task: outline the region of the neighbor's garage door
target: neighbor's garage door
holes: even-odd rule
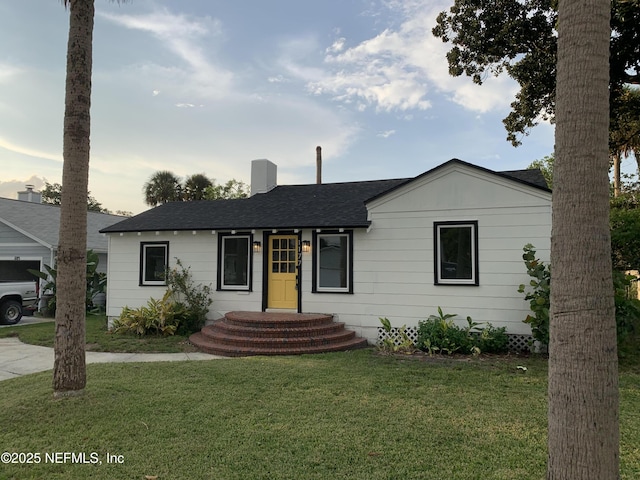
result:
[[[28,269],[40,270],[40,261],[34,260],[0,260],[0,281],[28,281],[36,279],[32,274],[28,272]]]

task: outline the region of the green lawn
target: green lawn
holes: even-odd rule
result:
[[[86,336],[87,350],[109,352],[138,352],[142,353],[155,352],[170,353],[195,351],[195,348],[188,343],[187,337],[178,335],[165,337],[157,336],[140,337],[127,334],[113,334],[107,331],[107,321],[106,316],[94,315],[88,315],[86,323]],[[42,346],[53,347],[55,330],[53,318],[51,322],[0,328],[0,337],[17,336],[22,342]]]
[[[439,360],[380,356],[370,350],[298,357],[255,357],[220,361],[136,364],[88,365],[88,384],[85,397],[60,400],[52,399],[50,371],[2,382],[2,407],[0,411],[0,443],[3,451],[41,453],[41,464],[1,466],[0,479],[144,479],[146,475],[166,479],[467,479],[544,479],[546,452],[546,360],[539,358],[500,357],[466,360]],[[621,458],[623,479],[640,479],[640,374],[628,371],[621,373]],[[46,452],[73,452],[96,453],[102,464],[45,464]],[[124,464],[106,464],[106,453],[123,456]]]

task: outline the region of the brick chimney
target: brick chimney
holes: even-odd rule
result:
[[[317,146],[316,149],[316,184],[321,184],[322,182],[322,156],[321,152],[322,150],[321,146]]]

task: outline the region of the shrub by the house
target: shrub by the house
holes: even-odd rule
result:
[[[531,326],[532,334],[533,338],[543,345],[549,345],[549,318],[550,300],[551,270],[550,265],[536,258],[536,251],[534,245],[528,244],[523,247],[524,252],[523,257],[528,274],[531,278],[529,285],[530,289],[527,291],[525,285],[521,284],[518,289],[518,293],[525,293],[525,300],[529,301],[531,310],[534,315],[528,315],[524,321]]]
[[[525,294],[525,300],[529,301],[533,315],[528,315],[524,322],[531,325],[533,338],[547,346],[549,342],[549,317],[551,286],[551,267],[536,258],[536,251],[534,245],[528,244],[524,247],[523,259],[528,273],[532,278],[529,285],[531,287],[528,292],[524,284],[520,285],[518,291]],[[633,349],[637,350],[638,336],[640,329],[640,300],[630,294],[631,287],[638,282],[638,278],[623,272],[613,270],[612,274],[613,282],[618,343],[618,349],[623,355],[626,350]]]
[[[201,284],[195,285],[190,272],[190,268],[185,268],[178,258],[176,267],[167,271],[166,277],[168,288],[162,299],[158,300],[153,298],[149,299],[146,306],[135,309],[124,307],[120,317],[114,321],[113,329],[114,333],[133,333],[137,335],[157,334],[162,335],[172,335],[176,334],[185,335],[199,331],[204,325],[209,307],[212,303],[211,295],[211,287]]]
[[[132,333],[140,336],[145,335],[174,335],[179,327],[180,322],[186,318],[187,313],[186,308],[182,304],[172,301],[171,296],[171,290],[167,291],[161,300],[150,298],[147,305],[134,309],[125,306],[119,318],[113,322],[113,333]]]
[[[208,311],[213,301],[211,297],[211,286],[194,283],[189,267],[185,268],[180,260],[177,259],[175,268],[171,269],[167,272],[167,278],[168,290],[177,302],[183,304],[187,312],[186,316],[178,326],[177,333],[185,335],[199,331],[204,325]]]
[[[457,353],[468,354],[491,353],[505,353],[508,348],[508,336],[506,332],[506,327],[495,328],[488,322],[484,328],[481,323],[473,322],[472,318],[467,316],[467,327],[461,327],[455,324],[453,319],[457,314],[444,314],[442,309],[438,306],[438,315],[432,315],[427,319],[419,322],[417,345],[420,349],[430,354],[449,354]]]

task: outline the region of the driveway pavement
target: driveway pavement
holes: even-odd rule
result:
[[[54,359],[54,353],[52,348],[24,344],[16,336],[7,338],[0,338],[0,381],[18,377],[24,375],[53,369]],[[228,358],[199,352],[183,353],[123,353],[95,352],[87,351],[86,356],[86,364],[99,363],[145,362],[192,361],[220,359]]]
[[[38,316],[30,316],[24,315],[19,322],[15,325],[10,325],[0,324],[0,328],[27,325],[39,323],[52,322],[55,320],[54,318]]]

